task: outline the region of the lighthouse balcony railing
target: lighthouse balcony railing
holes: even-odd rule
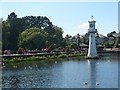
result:
[[[88,33],[96,33],[97,31],[97,29],[88,29]]]

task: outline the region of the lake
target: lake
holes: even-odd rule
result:
[[[3,88],[118,88],[118,60],[120,60],[120,54],[107,54],[102,56],[101,55],[101,59],[92,59],[92,60],[76,57],[78,58],[72,58],[60,60],[55,60],[37,61],[29,61],[17,63],[3,63],[2,72],[2,76]]]

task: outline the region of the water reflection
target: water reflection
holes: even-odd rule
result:
[[[98,60],[88,60],[88,67],[89,71],[88,69],[89,74],[89,78],[90,86],[91,87],[95,88],[96,87],[96,83],[99,81],[96,81],[97,75],[96,67],[97,61]]]

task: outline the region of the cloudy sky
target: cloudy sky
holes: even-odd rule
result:
[[[86,33],[88,28],[88,20],[90,20],[92,15],[93,17],[94,15],[94,20],[96,20],[96,28],[98,31],[98,33],[105,35],[110,32],[114,30],[117,31],[118,29],[118,3],[116,2],[58,2],[60,3],[56,2],[5,2],[7,3],[2,3],[2,16],[4,19],[4,21],[11,12],[15,12],[18,16],[18,17],[22,17],[30,15],[37,16],[47,16],[53,24],[58,26],[62,28],[64,32],[64,36],[67,34],[72,35],[72,36],[77,34],[77,33],[81,34],[81,35]]]

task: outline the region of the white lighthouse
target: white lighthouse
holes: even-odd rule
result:
[[[93,20],[93,16],[91,16],[91,20],[87,21],[89,22],[89,27],[88,31],[89,35],[89,44],[88,55],[86,56],[90,57],[94,57],[92,58],[97,57],[96,43],[95,34],[96,32],[97,34],[97,29],[95,29],[95,25],[96,21]]]

